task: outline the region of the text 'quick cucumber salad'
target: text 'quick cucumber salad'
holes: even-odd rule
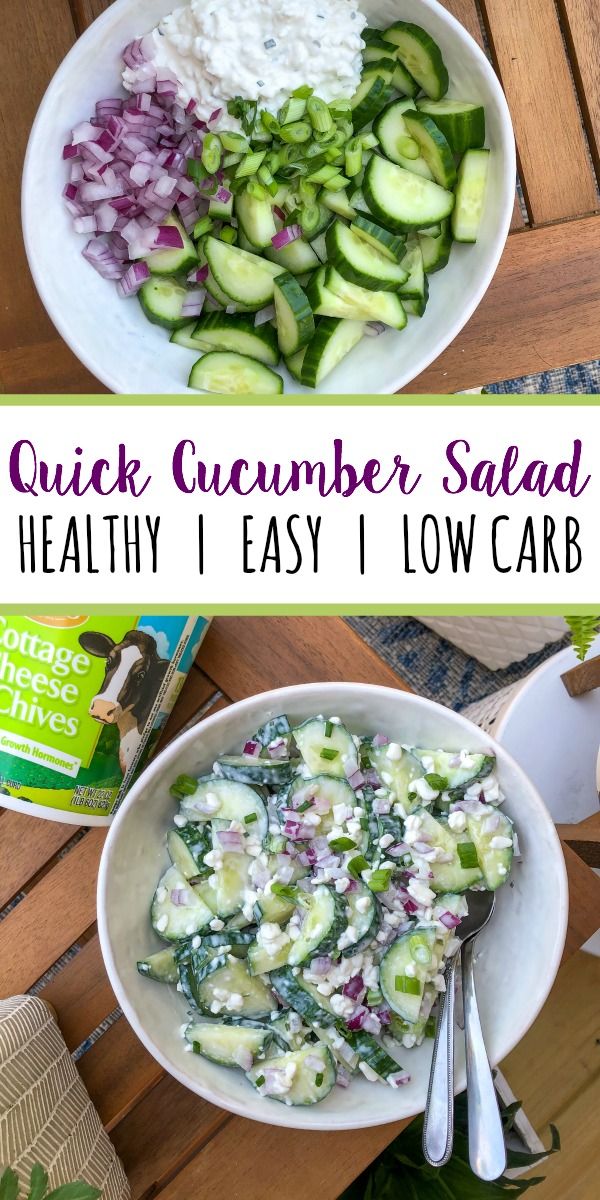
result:
[[[63,152],[71,173],[63,195],[77,232],[91,236],[82,253],[104,278],[115,280],[121,297],[137,297],[148,320],[171,331],[171,342],[203,355],[192,363],[187,386],[212,392],[278,394],[284,381],[275,369],[283,360],[294,380],[315,389],[364,336],[405,328],[409,316],[424,317],[431,275],[448,264],[453,242],[476,242],[483,213],[490,152],[485,147],[485,109],[467,96],[447,99],[450,82],[440,49],[424,28],[400,20],[385,30],[369,29],[354,0],[258,0],[249,23],[243,0],[194,0],[165,18],[156,30],[125,47],[123,82],[131,96],[98,100],[93,117],[77,126]]]
[[[508,880],[516,839],[512,823],[499,808],[503,800],[492,755],[462,750],[456,753],[405,746],[382,733],[372,737],[356,737],[336,718],[319,715],[292,729],[286,715],[269,720],[244,746],[241,755],[222,755],[205,778],[178,777],[170,791],[180,806],[166,840],[172,864],[159,882],[151,908],[151,925],[168,946],[138,963],[139,972],[153,980],[177,986],[189,1005],[188,1020],[180,1027],[187,1049],[215,1062],[242,1070],[260,1095],[290,1105],[309,1105],[323,1100],[336,1083],[346,1088],[355,1074],[396,1087],[410,1082],[405,1053],[433,1033],[432,1008],[443,989],[445,960],[457,949],[456,929],[467,910],[465,894],[471,888],[495,889]]]

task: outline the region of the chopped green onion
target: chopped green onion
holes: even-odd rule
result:
[[[283,126],[299,121],[305,114],[307,105],[305,97],[293,96],[283,105],[278,114],[279,125]]]
[[[332,145],[325,150],[325,158],[328,163],[341,167],[344,165],[344,155],[340,148],[336,145]]]
[[[339,751],[333,748],[323,747],[320,753],[320,758],[327,760],[332,761],[339,756]]]
[[[227,110],[229,114],[240,119],[245,132],[249,134],[253,128],[256,118],[258,107],[258,101],[245,100],[238,96],[229,101],[227,105]]]
[[[300,805],[298,805],[295,811],[299,813],[302,813],[308,810],[312,806],[311,801],[307,799],[307,800],[303,801]]]
[[[356,848],[356,843],[350,838],[342,836],[338,838],[334,839],[329,842],[330,847],[335,853],[342,852]]]
[[[274,178],[267,165],[263,162],[261,166],[258,168],[257,175],[258,180],[267,188],[274,182]]]
[[[284,142],[296,144],[306,142],[310,139],[311,135],[310,125],[304,121],[295,121],[297,122],[288,123],[281,129],[280,136]]]
[[[466,870],[477,868],[479,866],[476,848],[473,842],[466,842],[457,844],[457,849],[461,867]]]
[[[300,214],[300,222],[304,235],[308,237],[317,230],[321,217],[320,206],[314,202],[313,204],[307,204],[302,206]]]
[[[358,855],[351,859],[347,865],[347,868],[350,873],[355,879],[360,879],[361,873],[369,868],[369,864],[366,858],[362,855]]]
[[[417,793],[414,791],[409,791],[407,796],[408,802],[412,802],[417,799]]]
[[[370,150],[375,148],[379,143],[377,137],[373,132],[363,134],[359,135],[363,150]]]
[[[294,887],[277,882],[271,884],[271,892],[276,895],[289,900],[296,901],[298,897],[298,889]]]
[[[219,134],[222,146],[225,150],[243,154],[247,153],[249,149],[249,144],[248,139],[238,132],[228,131],[224,131]]]
[[[343,115],[351,112],[351,104],[349,100],[343,99],[340,98],[329,103],[328,107],[334,116]]]
[[[340,191],[345,189],[349,183],[349,179],[336,171],[336,175],[325,182],[324,186],[327,190],[336,191]]]
[[[251,812],[244,817],[245,824],[251,824],[257,821],[257,813]]]
[[[428,786],[437,791],[440,792],[444,791],[448,785],[448,780],[437,774],[431,773],[425,775],[424,779]]]
[[[269,194],[262,184],[259,183],[257,179],[249,179],[246,184],[245,189],[254,199],[261,200],[268,200]],[[237,180],[238,184],[244,184],[246,180]]]
[[[360,826],[362,831],[368,831],[369,826],[368,817],[361,817],[359,821]]]
[[[290,95],[295,98],[306,99],[312,96],[314,89],[308,85],[303,85],[295,89]]]
[[[362,166],[363,149],[359,138],[355,137],[346,144],[345,151],[345,172],[348,177],[352,177],[360,173]]]
[[[257,1076],[255,1082],[257,1087],[261,1087],[264,1084],[265,1080],[264,1074],[259,1076]]]
[[[213,220],[208,215],[199,219],[193,230],[193,239],[198,240],[210,231],[213,227]]]
[[[239,179],[255,175],[262,163],[267,151],[263,151],[255,152],[246,155],[238,166],[235,173],[235,178]]]
[[[175,786],[187,795],[193,795],[197,790],[199,781],[188,775],[183,774],[178,776],[175,782]]]
[[[266,131],[272,134],[278,135],[280,130],[279,122],[275,116],[267,110],[262,110],[260,116],[261,121]]]
[[[222,165],[225,169],[235,165],[240,162],[242,158],[242,154],[232,152],[225,155],[222,161]]]
[[[315,131],[322,133],[329,131],[334,124],[332,114],[326,103],[318,97],[313,95],[308,101],[307,106],[307,115]]]
[[[322,146],[332,145],[335,141],[337,132],[333,126],[331,129],[322,133],[315,130],[314,135],[315,140]]]
[[[412,138],[408,136],[399,137],[398,144],[398,150],[401,155],[411,160],[417,159],[420,155],[420,151],[418,143]]]
[[[318,1089],[322,1086],[324,1078],[324,1074],[320,1072],[315,1075],[315,1085]]]
[[[221,143],[218,135],[209,132],[205,134],[202,148],[201,161],[207,172],[214,174],[218,169],[221,163],[222,151]]]
[[[219,232],[219,239],[229,244],[235,244],[237,241],[237,229],[229,225],[224,225]]]
[[[325,723],[325,727],[324,736],[329,739],[332,737],[333,729],[333,724],[329,719]]]
[[[395,976],[395,990],[402,993],[414,995],[420,995],[421,991],[421,985],[418,979],[404,975],[404,976]]]
[[[297,185],[298,197],[303,204],[308,205],[315,204],[318,189],[316,185],[310,182],[305,178],[300,178]]]
[[[432,954],[431,947],[428,940],[424,934],[416,933],[409,938],[409,948],[412,958],[417,962],[423,964],[427,964],[431,962]]]
[[[318,184],[324,184],[329,180],[340,174],[335,168],[330,165],[325,165],[308,175],[308,181]]]
[[[174,785],[172,785],[169,789],[170,794],[175,800],[179,801],[183,799],[185,794]]]
[[[376,1007],[383,1002],[383,995],[379,990],[373,989],[368,989],[366,996],[366,1004],[370,1007]]]
[[[305,147],[304,156],[307,159],[322,158],[324,153],[321,146],[318,142],[311,141],[309,145]]]
[[[424,1027],[424,1038],[434,1038],[435,1036],[436,1026],[434,1017],[430,1016],[427,1020]]]
[[[256,143],[262,144],[272,142],[272,133],[266,129],[260,120],[254,123],[254,125],[250,132],[251,141],[253,145]]]
[[[378,869],[374,870],[368,883],[370,890],[374,892],[386,892],[390,883],[392,873],[392,869]]]

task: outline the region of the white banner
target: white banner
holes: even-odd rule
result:
[[[350,607],[479,604],[596,604],[600,596],[600,562],[598,550],[600,411],[595,406],[463,406],[406,404],[239,406],[110,405],[3,407],[0,452],[1,605],[68,605],[87,611],[90,605],[169,605],[209,611],[216,607],[336,605],[342,612]]]

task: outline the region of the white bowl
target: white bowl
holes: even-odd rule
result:
[[[92,113],[97,99],[114,94],[119,85],[122,48],[134,37],[153,27],[161,16],[177,5],[171,0],[117,0],[78,40],[56,73],[44,97],[31,133],[24,171],[22,212],[25,244],[32,274],[44,305],[62,337],[91,372],[115,393],[183,394],[195,352],[169,345],[166,333],[147,322],[137,302],[120,301],[113,284],[103,280],[80,255],[86,240],[75,233],[61,196],[67,175],[60,154],[72,126]],[[431,278],[431,298],[424,319],[411,319],[404,333],[387,331],[384,342],[366,338],[325,381],[320,391],[333,394],[392,393],[417,376],[448,346],[471,316],[489,286],[506,241],[512,213],[515,184],[515,150],[510,115],[498,79],[482,51],[468,33],[436,0],[364,0],[361,7],[373,24],[383,27],[402,17],[425,26],[441,47],[452,79],[450,95],[483,102],[487,111],[487,143],[493,151],[483,224],[477,246],[454,245],[449,267]],[[304,390],[286,374],[286,391],[296,392]]]
[[[167,789],[177,773],[205,773],[219,753],[233,750],[268,717],[284,711],[296,722],[318,712],[339,715],[354,732],[373,734],[381,729],[408,743],[444,748],[495,749],[507,813],[516,821],[523,860],[515,864],[511,883],[498,893],[496,914],[480,938],[476,977],[483,1026],[491,1062],[496,1063],[514,1047],[534,1020],[547,997],[560,962],[566,930],[568,905],[565,863],[554,826],[538,794],[512,758],[480,730],[459,715],[429,701],[385,687],[338,683],[321,683],[278,689],[234,704],[179,737],[149,765],[114,820],[102,856],[98,888],[98,925],[105,964],[118,1001],[137,1035],[163,1068],[195,1093],[233,1113],[268,1123],[314,1130],[335,1130],[383,1124],[412,1116],[425,1107],[432,1042],[404,1053],[401,1064],[410,1072],[413,1081],[397,1090],[358,1079],[346,1090],[336,1088],[319,1106],[296,1108],[260,1098],[241,1074],[185,1052],[179,1029],[186,1018],[187,1002],[174,988],[152,983],[137,973],[135,960],[160,946],[150,927],[148,909],[159,875],[168,863],[164,840],[174,809]],[[464,1053],[461,1036],[457,1037],[456,1090],[465,1087]]]

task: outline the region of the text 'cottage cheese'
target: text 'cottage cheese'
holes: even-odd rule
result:
[[[190,4],[172,11],[143,41],[143,52],[149,62],[123,72],[123,82],[127,89],[156,69],[177,80],[179,102],[185,105],[192,99],[196,100],[198,118],[206,120],[220,106],[225,110],[218,125],[233,128],[239,123],[226,113],[226,102],[236,96],[259,101],[260,106],[275,112],[298,86],[309,85],[326,101],[353,96],[360,82],[362,41],[361,33],[367,22],[354,0],[257,0],[250,6],[242,0],[191,0]]]

